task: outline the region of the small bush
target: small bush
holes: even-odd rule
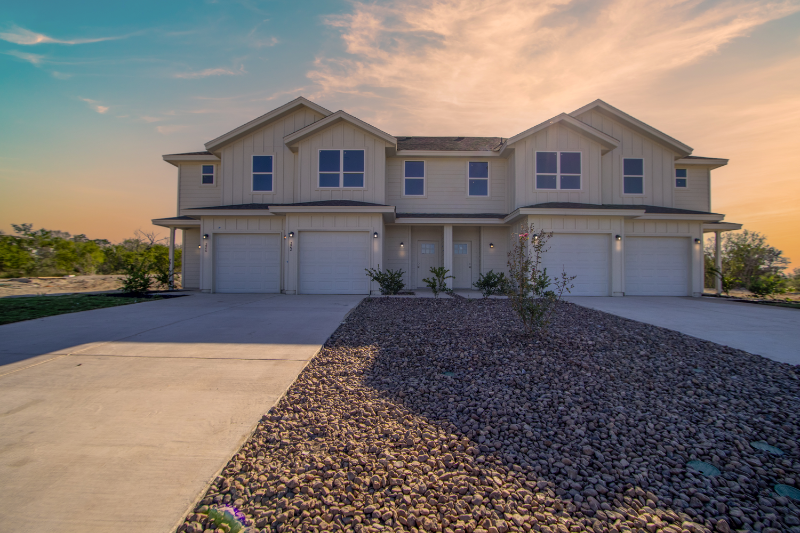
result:
[[[752,293],[760,297],[765,297],[785,292],[784,281],[781,277],[773,275],[763,276],[753,279],[747,288]]]
[[[507,294],[510,290],[511,286],[510,281],[503,272],[499,273],[495,273],[491,270],[485,274],[480,274],[478,280],[474,285],[475,288],[481,291],[484,298],[494,295]]]
[[[124,293],[128,293],[142,295],[149,292],[152,282],[149,272],[153,266],[147,261],[143,259],[140,261],[132,261],[127,265],[122,279],[120,288]]]
[[[454,292],[446,286],[446,279],[455,279],[453,275],[448,275],[449,270],[442,267],[431,267],[430,271],[432,275],[430,278],[424,278],[423,281],[433,292],[435,298],[438,298],[440,291],[449,294]]]
[[[395,270],[387,269],[384,273],[377,269],[366,269],[367,275],[373,282],[377,282],[379,284],[381,295],[395,295],[405,288],[405,283],[401,280],[405,272],[401,269]]]
[[[707,272],[711,274],[715,278],[720,278],[722,281],[722,292],[729,296],[730,290],[737,284],[741,281],[733,277],[724,275],[720,270],[712,266],[707,268]]]

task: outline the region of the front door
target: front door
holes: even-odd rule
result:
[[[434,241],[419,241],[418,245],[417,268],[418,266],[417,277],[417,286],[421,288],[427,286],[422,278],[428,278],[432,276],[430,269],[439,266],[439,243]]]
[[[471,242],[467,241],[461,242],[454,242],[453,247],[453,271],[452,275],[454,276],[453,285],[454,288],[470,289],[472,285]]]

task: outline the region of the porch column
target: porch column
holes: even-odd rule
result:
[[[715,288],[717,296],[722,294],[722,284],[721,271],[722,267],[721,248],[721,231],[717,230],[715,233],[715,266],[721,275],[715,277]]]
[[[443,257],[444,261],[444,268],[449,271],[447,275],[453,275],[453,225],[444,225],[444,236],[443,243],[444,253]],[[449,289],[452,289],[453,285],[453,281],[451,277],[450,279],[447,279],[446,284]]]
[[[174,263],[175,241],[175,227],[173,226],[169,228],[170,232],[169,241],[169,283],[168,287],[170,291],[175,289],[174,278]]]

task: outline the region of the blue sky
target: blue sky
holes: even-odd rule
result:
[[[219,1],[213,2],[5,2],[0,17],[0,231],[20,222],[118,240],[139,228],[150,230],[150,218],[175,214],[175,169],[161,160],[161,154],[202,149],[203,143],[302,94],[333,110],[343,109],[395,135],[513,135],[556,114],[601,98],[694,147],[695,154],[731,158],[730,166],[713,172],[712,209],[767,236],[800,264],[800,237],[794,235],[800,219],[800,149],[800,1],[735,0],[726,2],[623,0],[482,1],[476,0],[296,1]]]

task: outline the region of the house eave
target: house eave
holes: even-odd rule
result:
[[[728,165],[729,159],[703,158],[691,158],[693,159],[680,158],[675,161],[675,165],[690,166],[702,166],[707,167],[710,169],[715,169]]]
[[[672,214],[653,213],[635,217],[639,220],[680,220],[703,221],[716,222],[724,219],[724,215],[711,213],[707,214]]]
[[[284,137],[284,143],[293,153],[298,151],[300,142],[322,130],[343,121],[348,123],[370,134],[380,138],[387,143],[387,147],[396,146],[398,140],[389,134],[341,110],[327,116],[326,117]]]
[[[200,220],[193,219],[191,220],[176,220],[169,218],[165,218],[161,219],[152,219],[151,222],[152,224],[157,226],[169,228],[184,229],[189,229],[193,228],[200,227],[201,223]]]
[[[413,157],[417,158],[432,157],[460,157],[483,158],[494,158],[501,157],[501,151],[469,151],[415,150],[397,150],[392,156],[402,158]]]
[[[577,133],[594,141],[601,145],[601,154],[605,154],[619,146],[620,141],[588,125],[565,113],[561,114],[524,131],[508,139],[500,153],[504,151],[506,147],[510,147],[517,142],[556,124],[561,125]]]
[[[214,155],[174,155],[168,154],[161,156],[163,160],[177,167],[180,163],[189,162],[220,162],[220,158]]]
[[[638,218],[645,215],[645,209],[571,209],[565,208],[561,209],[555,208],[519,208],[506,217],[506,221],[520,216],[535,215],[564,216],[592,216],[611,217]]]
[[[728,222],[718,222],[712,223],[703,224],[703,232],[706,233],[718,231],[736,231],[742,228],[743,224]]]
[[[188,208],[190,209],[182,209],[180,214],[186,216],[190,216],[193,218],[198,218],[205,216],[274,216],[276,214],[267,209],[196,209]]]
[[[504,219],[498,218],[468,218],[462,217],[454,218],[444,217],[440,218],[418,217],[403,217],[396,219],[395,224],[410,225],[452,225],[456,226],[461,225],[477,226],[496,225],[505,225]]]

